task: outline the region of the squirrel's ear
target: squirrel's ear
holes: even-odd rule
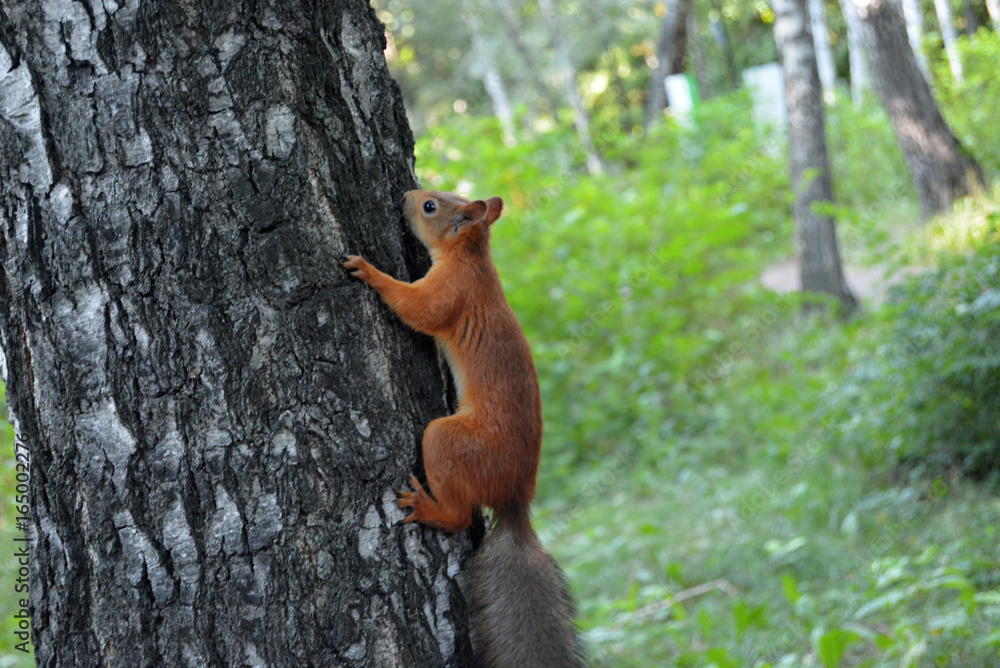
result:
[[[487,215],[489,208],[487,203],[481,200],[476,200],[463,205],[459,210],[463,218],[471,223],[476,223],[482,221]]]
[[[459,210],[462,214],[464,218],[474,223],[482,222],[485,226],[489,226],[499,218],[502,212],[503,204],[502,198],[498,197],[493,197],[486,200],[476,200],[462,206]]]
[[[504,202],[502,198],[497,195],[486,200],[487,209],[485,223],[488,226],[494,223],[502,214]]]

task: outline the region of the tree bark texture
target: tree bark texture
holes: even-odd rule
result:
[[[833,201],[833,192],[827,151],[822,90],[818,72],[806,0],[777,0],[772,4],[775,14],[774,33],[783,70],[789,139],[790,182],[794,195],[794,212],[802,288],[806,291],[830,294],[849,307],[854,307],[854,299],[845,281],[838,250],[834,220],[813,210],[813,203]]]
[[[657,50],[657,65],[647,86],[645,110],[645,124],[647,128],[661,113],[668,105],[665,84],[666,77],[684,72],[684,59],[687,41],[688,17],[691,12],[691,0],[669,0],[667,4],[667,12],[663,19]]]
[[[467,541],[401,522],[393,490],[404,486],[415,465],[423,426],[446,411],[443,376],[432,343],[406,329],[365,285],[349,279],[337,259],[356,251],[406,280],[427,268],[426,254],[401,222],[402,191],[414,186],[411,137],[399,93],[384,64],[384,29],[363,0],[251,2],[29,0],[1,5],[0,18],[0,343],[12,423],[32,449],[30,496],[32,517],[31,608],[38,666],[465,666],[470,658],[465,608],[453,577]]]
[[[982,183],[982,171],[975,159],[964,149],[945,122],[926,80],[923,76],[908,41],[906,29],[900,9],[894,0],[853,0],[861,19],[861,36],[872,67],[873,83],[888,113],[921,204],[922,213],[925,218],[950,209],[954,200],[967,194],[974,185]]]

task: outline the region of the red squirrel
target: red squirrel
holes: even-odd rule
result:
[[[573,607],[562,572],[540,542],[530,524],[529,506],[534,496],[542,434],[541,401],[536,371],[525,334],[505,298],[490,252],[490,227],[501,215],[504,201],[499,197],[473,201],[453,193],[414,190],[405,193],[404,217],[430,253],[433,265],[424,277],[412,283],[398,281],[378,270],[360,256],[348,256],[343,266],[374,288],[390,308],[410,327],[434,337],[450,365],[458,395],[458,409],[453,415],[432,420],[424,431],[422,449],[429,493],[414,476],[410,482],[415,491],[400,491],[398,505],[412,510],[405,522],[419,522],[454,532],[468,528],[478,507],[493,508],[493,529],[469,563],[466,592],[471,604],[472,640],[478,663],[485,668],[553,668],[582,666],[584,660],[573,620]]]

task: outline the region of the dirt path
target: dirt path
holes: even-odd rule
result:
[[[869,267],[862,267],[846,265],[844,269],[848,286],[857,299],[867,299],[873,297],[878,299],[883,298],[888,287],[896,281],[896,277],[886,278],[887,269],[881,265]],[[760,278],[762,285],[781,294],[799,291],[801,287],[798,265],[796,258],[788,258],[773,265],[764,272]]]

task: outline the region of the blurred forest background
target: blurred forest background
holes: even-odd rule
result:
[[[982,179],[969,172],[968,197],[928,208],[878,92],[891,72],[868,47],[851,7],[827,0],[592,0],[464,0],[447,3],[377,0],[373,4],[387,28],[387,60],[404,94],[417,142],[416,168],[424,187],[506,199],[507,213],[494,229],[494,255],[510,301],[532,344],[542,384],[546,429],[535,516],[544,541],[569,575],[591,656],[597,666],[1000,666],[1000,148],[1000,8],[991,0],[905,0],[908,49],[895,42],[899,59],[914,58],[965,158],[978,160]],[[842,295],[800,291],[786,124],[762,108],[743,72],[780,60],[773,27],[786,14],[811,26],[834,200],[809,204],[812,214],[836,222],[840,258],[856,307]],[[14,469],[11,429],[1,424],[0,541],[12,550]],[[20,665],[10,624],[16,601],[4,590],[0,666]],[[662,77],[683,74],[680,98],[664,110]],[[0,583],[14,583],[14,563],[0,559]],[[799,174],[807,183],[823,171],[811,168]]]

